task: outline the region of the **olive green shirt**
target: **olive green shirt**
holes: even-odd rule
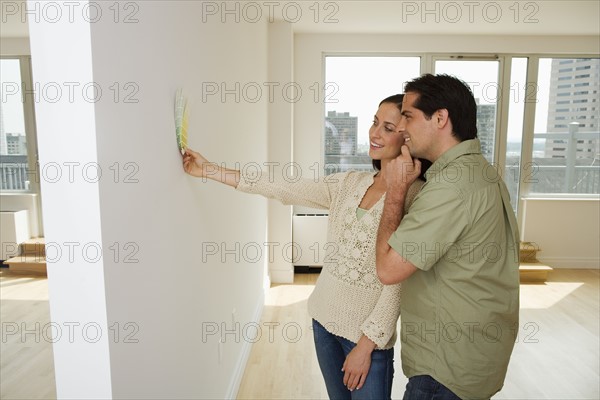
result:
[[[419,269],[404,282],[401,306],[401,348],[403,369],[406,376],[429,375],[464,399],[488,399],[502,388],[518,328],[519,294],[518,229],[505,184],[495,169],[481,156],[479,139],[465,141],[450,149],[434,162],[426,174],[427,181],[397,229],[388,242],[393,249]]]

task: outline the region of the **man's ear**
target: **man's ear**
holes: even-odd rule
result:
[[[436,120],[438,128],[443,128],[450,122],[449,118],[448,111],[447,109],[439,109],[434,113],[434,117]]]

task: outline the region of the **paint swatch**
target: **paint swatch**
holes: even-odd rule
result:
[[[182,89],[181,88],[176,91],[175,108],[175,117],[176,133],[177,143],[181,153],[183,155],[187,147],[188,135],[188,123],[189,119],[188,104],[187,98],[184,97]]]

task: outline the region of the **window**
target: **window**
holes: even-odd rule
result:
[[[477,102],[477,127],[478,137],[481,143],[481,147],[482,155],[490,162],[496,161],[495,156],[497,115],[499,94],[498,91],[500,84],[498,80],[499,60],[437,60],[435,63],[435,73],[446,73],[456,76],[469,84]]]
[[[520,196],[589,195],[600,194],[600,137],[597,121],[599,116],[596,107],[587,106],[597,104],[597,93],[600,86],[600,63],[598,58],[553,58],[500,56],[496,58],[471,55],[466,59],[449,55],[424,54],[422,60],[418,57],[370,57],[326,56],[325,61],[326,83],[335,85],[337,102],[326,103],[324,143],[325,172],[329,173],[351,169],[371,170],[371,161],[368,155],[368,128],[379,101],[390,94],[402,92],[404,82],[424,72],[453,74],[470,84],[478,103],[478,128],[484,156],[493,163],[503,167],[504,177],[516,212]],[[362,69],[377,70],[384,80],[376,83],[355,78]],[[371,97],[359,107],[352,107],[351,98],[366,97]],[[526,76],[531,62],[537,64],[538,76]],[[509,101],[501,101],[500,88],[509,95]],[[372,87],[381,89],[376,95],[370,94]],[[533,127],[533,132],[523,130],[527,127]],[[389,70],[381,65],[393,65]],[[524,148],[529,154],[522,154]]]
[[[0,174],[1,188],[2,192],[13,191],[37,191],[38,182],[31,178],[35,176],[36,158],[29,155],[36,154],[36,145],[33,120],[33,105],[30,100],[23,98],[21,87],[23,83],[30,84],[31,80],[30,62],[29,57],[1,57],[0,62],[1,99],[0,106]]]
[[[369,156],[369,130],[380,101],[389,96],[403,92],[404,83],[420,75],[420,57],[372,57],[326,56],[325,61],[325,95],[324,170],[325,174],[350,170],[373,170],[372,162]],[[365,75],[363,71],[373,71],[369,79],[357,78]],[[328,93],[336,93],[328,99]]]
[[[535,169],[529,190],[533,194],[560,194],[564,193],[575,194],[600,194],[600,168],[599,164],[600,150],[599,132],[581,122],[595,117],[594,112],[577,104],[593,102],[595,95],[587,90],[583,91],[575,89],[566,90],[556,83],[559,73],[565,78],[574,78],[585,81],[575,85],[598,87],[600,72],[600,59],[573,59],[569,60],[576,66],[570,73],[559,66],[566,60],[547,58],[539,59],[538,92],[535,117],[534,144],[532,159]],[[566,100],[557,101],[557,97],[569,98],[574,106],[565,108]],[[575,70],[589,69],[589,74],[575,76]]]
[[[526,96],[528,58],[512,58],[511,63],[511,74],[509,103],[507,127],[505,167],[504,180],[510,195],[511,204],[515,212],[518,210],[520,186],[522,169],[522,146],[524,115]]]

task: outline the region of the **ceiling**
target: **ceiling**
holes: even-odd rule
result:
[[[238,3],[240,20],[255,23],[257,19],[267,19],[286,20],[292,24],[296,33],[366,33],[419,34],[546,35],[600,35],[600,0],[560,1],[554,0],[522,1],[506,0],[488,1],[348,1],[244,2],[231,1],[230,4]],[[1,12],[0,33],[1,38],[28,38],[27,18],[55,18],[57,2],[33,2],[39,6],[35,12],[26,13],[26,2],[0,0]],[[204,2],[212,8],[206,18],[235,18],[230,14],[220,15],[222,2]],[[142,0],[133,2],[141,16],[144,11],[144,2],[151,1],[155,6],[158,0]],[[68,10],[65,5],[62,18],[68,18]],[[168,7],[176,7],[178,2],[171,2]],[[75,15],[82,9],[75,7]]]

